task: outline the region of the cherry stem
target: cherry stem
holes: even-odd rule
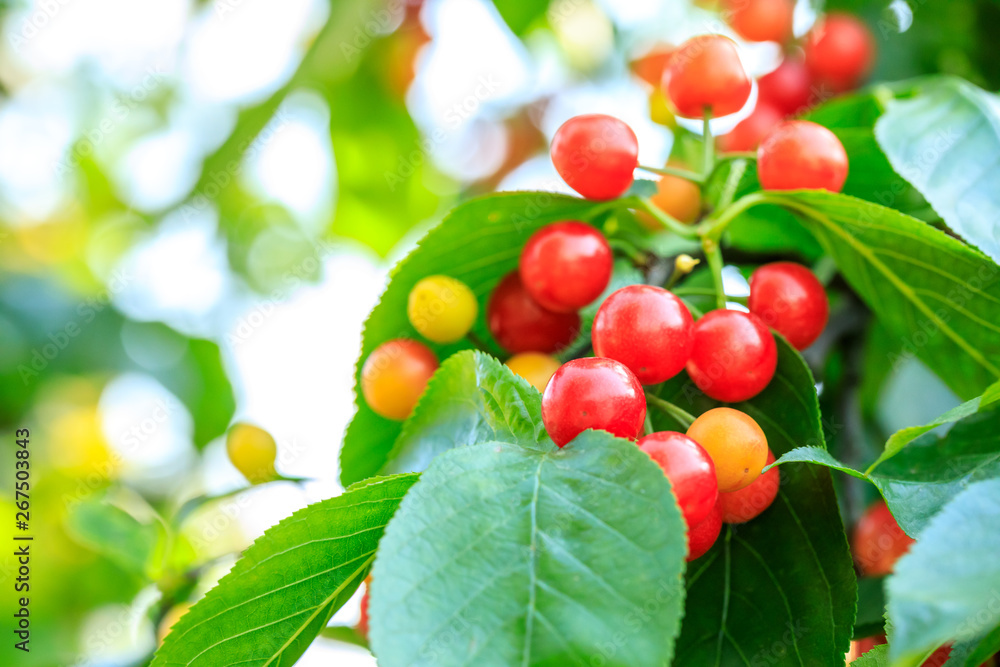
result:
[[[717,216],[708,218],[698,226],[697,231],[703,238],[710,239],[717,242],[728,225],[742,213],[754,206],[769,202],[765,192],[755,192],[744,196],[729,206],[722,209]]]
[[[488,349],[484,342],[471,330],[466,333],[466,339],[475,347],[479,350],[484,351]]]
[[[697,173],[689,170],[668,165],[659,168],[639,165],[638,168],[645,171],[662,175],[670,175],[675,176],[700,184],[704,182],[703,175]]]
[[[685,305],[692,314],[697,318],[703,317],[704,313],[697,307],[690,303],[690,301],[682,299]]]
[[[647,254],[640,250],[632,244],[622,239],[608,239],[608,243],[611,248],[629,259],[635,266],[646,266],[649,258]]]
[[[690,287],[679,287],[671,290],[676,296],[716,296],[716,290],[712,288]],[[742,302],[746,301],[748,297],[738,296],[726,296],[727,300]]]
[[[654,432],[654,429],[650,415],[651,414],[647,411],[645,416],[644,425],[644,435],[649,435]]]
[[[710,125],[711,117],[711,113],[710,109],[706,107],[704,111],[703,122],[703,135],[704,147],[703,182],[707,182],[713,173],[715,166],[715,148]]]
[[[698,238],[698,232],[694,227],[684,224],[667,214],[645,197],[634,197],[630,203],[649,214],[666,228],[682,237],[687,238],[694,239]]]
[[[726,309],[726,296],[724,290],[724,284],[722,274],[723,264],[723,260],[720,246],[718,241],[707,236],[702,239],[702,246],[711,271],[715,292],[717,308],[722,309]]]
[[[686,429],[695,421],[695,417],[678,406],[655,395],[649,392],[646,392],[647,403],[654,406],[677,421]]]

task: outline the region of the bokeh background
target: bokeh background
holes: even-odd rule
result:
[[[729,32],[709,3],[677,0],[160,0],[44,0],[0,3],[0,453],[3,458],[0,540],[9,545],[13,527],[13,432],[31,429],[32,654],[15,653],[7,637],[0,647],[1,664],[123,666],[148,662],[164,615],[204,593],[263,530],[302,506],[339,493],[337,462],[340,440],[352,413],[352,381],[363,319],[378,297],[391,266],[458,201],[496,189],[565,190],[547,158],[547,142],[562,121],[580,112],[605,112],[626,120],[640,136],[640,163],[661,165],[671,151],[673,122],[656,90],[634,74],[629,64],[662,44],[704,32]],[[957,74],[994,91],[1000,83],[995,44],[1000,32],[1000,4],[990,0],[826,2],[862,15],[879,39],[878,81],[938,72]],[[894,372],[877,418],[887,432],[944,411],[958,400],[915,360]],[[226,459],[223,434],[234,420],[250,421],[272,432],[279,445],[278,470],[307,482],[278,482],[251,488]],[[374,665],[363,649],[321,638],[300,664]],[[760,75],[778,64],[778,46],[758,43],[742,49],[751,72]],[[3,547],[0,566],[5,610],[16,571],[13,556]],[[800,0],[795,20],[798,35],[810,28],[817,6]],[[333,622],[351,625],[358,615],[357,598],[338,613]],[[192,498],[219,497],[192,510]]]

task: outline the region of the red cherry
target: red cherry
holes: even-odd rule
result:
[[[783,115],[777,110],[768,104],[759,102],[752,113],[728,133],[719,138],[719,148],[724,152],[751,151],[756,149],[763,137],[783,121]]]
[[[772,106],[785,115],[798,115],[808,109],[811,104],[813,96],[811,79],[808,71],[803,61],[793,57],[786,57],[778,67],[758,80],[758,105],[765,103]]]
[[[711,398],[726,402],[737,402],[752,398],[765,388],[774,375],[777,362],[777,348],[773,335],[756,315],[733,310],[714,310],[695,322],[692,354],[686,368],[695,385]]]
[[[677,297],[663,288],[647,285],[631,285],[615,291],[603,302],[594,320],[592,338],[595,354],[617,360],[627,366],[643,384],[657,384],[677,375],[685,366],[691,353],[693,320],[685,304]]]
[[[621,196],[632,184],[634,171],[638,164],[638,141],[632,129],[624,122],[611,116],[599,114],[588,114],[570,118],[556,132],[551,142],[550,155],[556,170],[568,185],[585,198],[595,200],[606,200]]]
[[[783,122],[772,130],[764,139],[758,148],[758,176],[762,187],[766,190],[821,189],[839,193],[848,175],[848,156],[841,142],[833,132],[813,122],[799,120]]]
[[[560,367],[548,382],[542,397],[542,419],[548,434],[560,448],[587,429],[601,429],[621,438],[636,439],[643,429],[646,411],[645,396],[638,380],[624,365],[611,359],[592,357],[572,360]]]
[[[674,494],[689,529],[706,519],[715,506],[719,495],[714,464],[708,453],[695,441],[682,433],[667,431],[653,433],[638,440],[638,446],[652,458],[663,470],[671,485]]]
[[[722,526],[722,515],[720,507],[717,503],[706,518],[701,522],[688,530],[688,550],[687,563],[695,560],[705,554],[714,544],[718,539]]]
[[[884,502],[880,500],[872,505],[859,520],[853,532],[852,543],[854,557],[863,575],[880,576],[890,574],[897,560],[908,551],[914,540],[905,534]]]
[[[365,582],[366,587],[360,603],[360,618],[355,628],[358,633],[366,639],[368,639],[370,619],[369,618],[369,597],[371,577],[368,577]]]
[[[575,311],[597,299],[607,286],[611,278],[613,266],[613,254],[603,235],[592,226],[576,221],[569,221],[549,225],[535,232],[528,241],[521,254],[519,269],[522,283],[536,303],[549,310],[562,313]]]
[[[858,86],[869,74],[875,61],[876,47],[874,36],[865,24],[850,13],[831,12],[812,29],[806,39],[805,48],[806,64],[813,78],[819,83],[829,87],[835,92],[845,92]]]
[[[812,272],[805,266],[792,262],[776,262],[759,267],[751,276],[748,308],[766,324],[786,338],[793,347],[802,351],[813,343],[823,331],[829,315],[829,302],[823,286]]]
[[[517,271],[513,271],[502,280],[491,295],[487,308],[487,324],[492,334],[501,347],[512,353],[531,351],[549,353],[563,349],[573,341],[580,331],[580,316],[576,313],[555,313],[545,309],[536,303],[524,288]]]
[[[728,22],[735,32],[748,41],[769,41],[784,43],[792,37],[794,0],[726,0],[724,5],[728,12]]]
[[[722,522],[730,524],[738,524],[747,522],[763,513],[773,502],[777,495],[780,483],[779,468],[773,468],[767,472],[761,475],[747,486],[736,491],[719,494],[719,504],[722,514]],[[771,465],[776,459],[769,449],[765,465]]]
[[[751,81],[740,60],[735,43],[728,38],[720,35],[703,35],[688,39],[671,58],[664,72],[663,86],[667,96],[680,116],[692,118],[703,118],[706,109],[710,110],[712,117],[726,116],[740,110],[749,98],[752,87]]]
[[[664,69],[675,49],[670,44],[660,44],[644,55],[630,62],[630,68],[636,76],[654,87],[659,86],[662,79]]]

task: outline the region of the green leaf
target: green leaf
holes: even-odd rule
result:
[[[494,0],[495,5],[501,17],[515,35],[522,36],[527,32],[529,28],[546,15],[550,0]]]
[[[892,664],[902,667],[918,664],[926,653],[937,646],[950,641],[974,639],[995,630],[998,625],[997,609],[1000,605],[1000,531],[996,530],[997,518],[1000,514],[1000,478],[972,484],[930,521],[908,553],[897,562],[894,573],[886,579],[888,610],[894,629],[890,650]]]
[[[886,643],[874,647],[857,659],[850,663],[852,667],[888,667],[889,663],[889,647]]]
[[[767,194],[768,201],[786,206],[800,214],[803,224],[812,232],[836,262],[840,271],[893,336],[902,340],[905,353],[917,355],[961,397],[969,399],[1000,378],[1000,328],[995,317],[1000,301],[1000,267],[973,249],[922,222],[891,209],[842,195],[813,191]]]
[[[953,231],[996,261],[1000,261],[1000,192],[996,177],[1000,147],[1000,98],[958,78],[935,77],[921,83],[912,97],[889,100],[885,113],[876,125],[876,136],[894,168],[923,194]]]
[[[587,431],[563,448],[542,452],[507,443],[487,443],[451,450],[434,460],[388,527],[374,567],[370,602],[372,647],[381,665],[590,665],[669,665],[682,610],[685,533],[683,521],[663,472],[633,444],[603,432]]]
[[[545,433],[541,417],[541,396],[537,390],[494,358],[482,352],[467,350],[456,353],[445,361],[431,379],[412,415],[404,423],[402,431],[389,455],[384,471],[388,473],[424,471],[436,455],[456,447],[488,441],[519,442],[523,445],[545,450],[554,446]]]
[[[250,548],[218,585],[181,618],[155,656],[153,667],[250,664],[269,665],[292,665],[324,627],[334,613],[353,593],[369,571],[383,530],[404,496],[419,476],[414,474],[395,476],[304,508],[265,532]]]
[[[394,269],[389,286],[366,321],[356,377],[357,413],[348,428],[340,457],[340,477],[345,486],[375,474],[386,464],[388,455],[401,431],[402,423],[377,416],[361,399],[358,383],[363,362],[374,348],[392,337],[420,338],[407,318],[407,300],[410,290],[421,279],[432,274],[445,274],[464,281],[477,296],[480,313],[473,330],[479,339],[485,341],[491,353],[501,354],[485,324],[486,303],[492,290],[504,275],[515,268],[523,245],[535,230],[552,222],[569,219],[590,220],[601,210],[609,208],[610,204],[543,192],[526,192],[493,195],[471,200],[457,207],[419,242],[418,247]],[[442,359],[461,349],[472,347],[468,340],[445,346],[423,341]]]
[[[814,466],[792,465],[782,467],[779,494],[770,508],[748,524],[725,529],[718,542],[705,556],[691,564],[688,576],[688,605],[677,652],[677,664],[839,664],[849,647],[855,618],[856,578],[829,471]],[[751,400],[731,406],[752,416],[761,426],[776,457],[803,445],[823,449],[824,437],[813,377],[800,355],[779,337],[779,359],[775,377],[764,391]],[[719,404],[701,395],[683,375],[664,386],[661,396],[697,413]],[[658,429],[679,428],[656,413],[653,422]]]
[[[71,505],[67,514],[67,529],[77,542],[98,553],[102,553],[124,569],[144,577],[154,574],[154,558],[160,545],[161,532],[155,524],[141,522],[128,512],[112,504],[102,497],[94,497]]]
[[[855,622],[853,638],[857,639],[884,634],[885,630],[885,600],[882,577],[865,577],[858,580],[858,597],[857,616]]]
[[[344,626],[327,626],[321,631],[319,636],[324,638],[365,648],[369,648],[368,642],[354,627]]]

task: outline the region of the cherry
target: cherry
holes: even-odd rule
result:
[[[227,454],[231,462],[243,475],[247,480],[254,484],[270,481],[276,477],[275,464],[277,449],[274,438],[266,431],[256,426],[245,423],[237,423],[232,426],[227,434],[226,443]]]
[[[663,470],[670,483],[689,530],[707,518],[715,506],[719,495],[714,464],[708,453],[696,442],[682,433],[667,431],[653,433],[642,438],[637,443],[641,450],[648,454]]]
[[[758,149],[758,176],[762,187],[766,190],[821,189],[839,193],[848,175],[848,156],[842,144],[835,134],[828,129],[813,122],[797,120],[783,122],[772,130],[764,139]]]
[[[525,352],[514,355],[505,363],[510,370],[526,380],[540,392],[544,389],[551,377],[561,365],[559,361],[548,355],[536,352]]]
[[[728,12],[728,22],[735,32],[747,41],[769,41],[784,43],[792,37],[794,0],[725,0],[724,6]]]
[[[556,132],[551,142],[550,155],[556,170],[568,185],[585,198],[595,200],[606,200],[621,196],[632,184],[634,171],[638,164],[638,141],[632,129],[624,122],[611,116],[599,114],[588,114],[570,118]]]
[[[805,349],[817,339],[825,327],[829,313],[829,302],[823,286],[812,272],[805,266],[792,262],[776,262],[759,267],[750,277],[750,296],[748,302],[749,309],[770,327],[786,338],[791,345],[799,350]]]
[[[431,350],[419,342],[403,338],[389,340],[378,347],[368,356],[362,368],[361,381],[362,394],[369,407],[378,414],[389,419],[405,420],[412,411],[430,378],[438,367],[437,358]]]
[[[613,267],[613,254],[603,235],[594,227],[579,221],[566,221],[545,226],[534,233],[529,239],[520,256],[519,271],[523,285],[534,300],[545,309],[560,313],[573,312],[590,303],[600,296],[610,281]]]
[[[780,483],[780,477],[778,468],[772,468],[745,487],[736,491],[719,494],[719,504],[721,509],[723,523],[738,524],[747,522],[763,513],[773,502],[777,495]],[[772,464],[776,460],[773,454],[768,449],[765,466]]]
[[[734,127],[729,133],[719,137],[718,142],[720,150],[725,152],[751,151],[756,149],[764,136],[783,121],[783,115],[771,105],[758,101],[757,105],[751,114]]]
[[[368,639],[370,619],[369,616],[369,598],[371,583],[371,577],[370,575],[364,580],[365,589],[360,602],[360,617],[355,629],[363,638]]]
[[[809,32],[804,47],[806,65],[815,80],[838,93],[853,89],[867,77],[874,64],[876,49],[874,36],[864,23],[852,15],[838,12],[831,12]]]
[[[768,449],[766,436],[755,420],[745,413],[726,407],[710,409],[697,418],[687,430],[687,435],[701,445],[713,459],[720,493],[730,493],[745,488],[760,476],[761,471],[766,464]]]
[[[652,86],[658,87],[662,79],[664,69],[675,50],[673,46],[666,44],[659,44],[647,53],[631,61],[630,68],[635,75]]]
[[[512,353],[533,351],[547,353],[555,352],[564,348],[571,343],[580,331],[580,316],[576,313],[557,313],[547,310],[535,302],[525,289],[517,271],[513,271],[502,280],[492,294],[487,307],[487,324],[492,334],[501,347]]]
[[[707,108],[713,117],[725,116],[740,110],[749,98],[752,87],[751,81],[740,60],[736,45],[730,38],[719,35],[702,35],[687,40],[671,58],[664,72],[663,86],[669,99],[679,115],[691,118],[702,118]]]
[[[421,335],[430,340],[439,343],[451,343],[463,338],[472,326],[478,312],[478,304],[475,296],[469,287],[457,279],[442,275],[434,275],[422,279],[412,289],[408,297],[407,311],[410,322]]]
[[[695,385],[711,398],[726,402],[737,402],[752,398],[765,388],[775,373],[777,361],[777,347],[773,336],[764,323],[755,315],[733,310],[716,310],[708,313],[696,322],[693,329],[693,345],[690,359],[687,364],[687,371]]]
[[[693,223],[699,218],[702,205],[700,188],[693,182],[681,177],[667,174],[661,176],[657,184],[657,192],[649,198],[653,204],[666,213],[677,220],[684,223]],[[655,231],[662,231],[662,225],[646,212],[640,212],[637,217],[648,228]],[[671,160],[667,165],[686,168],[684,164]]]
[[[548,382],[542,397],[542,419],[548,434],[560,448],[586,429],[601,429],[621,438],[636,439],[643,429],[646,411],[645,397],[638,379],[622,364],[614,360],[600,357],[574,359],[560,367]]]
[[[854,557],[862,574],[869,576],[879,576],[891,573],[897,560],[906,553],[914,542],[899,526],[886,504],[880,500],[869,507],[859,520],[853,531],[852,542]]]
[[[629,368],[643,384],[657,384],[677,375],[685,366],[690,356],[693,342],[693,320],[685,304],[677,297],[665,289],[649,285],[632,285],[620,289],[608,296],[599,309],[593,323],[592,342],[596,355],[617,360]]]
[[[718,503],[703,521],[688,530],[688,554],[685,561],[690,562],[702,556],[714,545],[718,538],[722,527],[722,516]]]
[[[804,111],[810,106],[813,96],[811,79],[805,64],[799,58],[791,57],[786,57],[778,67],[758,80],[758,105],[764,103],[773,107],[785,115],[798,115]]]

